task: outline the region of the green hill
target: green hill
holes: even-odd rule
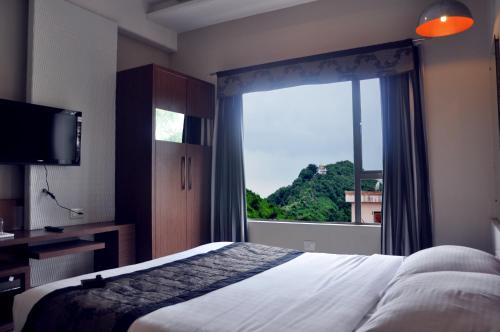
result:
[[[318,166],[311,164],[301,170],[298,176],[291,185],[281,188],[266,198],[262,198],[257,194],[247,189],[247,214],[250,219],[266,219],[312,221],[351,221],[351,204],[345,202],[345,191],[354,191],[354,164],[349,161],[341,161],[334,164],[326,165],[327,173],[323,175],[317,174]],[[374,191],[376,180],[363,181],[363,190]]]
[[[257,194],[252,191],[247,189],[246,191],[247,207],[247,214],[248,218],[255,219],[283,219],[284,217],[280,208],[269,203],[267,199],[263,199]]]

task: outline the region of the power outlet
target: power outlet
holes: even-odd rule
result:
[[[78,214],[78,212],[84,213],[82,208],[74,208],[69,211],[70,215],[69,218],[72,219],[83,219],[84,215],[82,214]]]
[[[304,241],[304,251],[309,252],[315,252],[316,250],[316,242],[314,241]]]

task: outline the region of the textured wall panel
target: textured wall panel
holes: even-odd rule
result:
[[[31,275],[31,286],[34,287],[51,282],[92,272],[93,268],[93,253],[81,253],[40,260],[30,259]]]
[[[61,204],[73,208],[83,208],[85,213],[84,219],[70,220],[68,211],[58,208],[50,198],[40,192],[45,186],[45,172],[42,166],[26,167],[26,179],[27,229],[38,229],[48,225],[62,226],[90,222],[114,220],[115,119],[115,90],[117,39],[117,27],[115,23],[63,0],[31,0],[29,22],[27,96],[30,102],[81,111],[83,115],[82,136],[81,167],[64,167],[48,166],[48,177],[51,191],[55,193]],[[74,275],[76,265],[90,270],[89,259],[62,258],[54,259],[53,265],[58,267],[48,268],[45,261],[33,263],[32,284],[39,284],[45,280],[53,280],[55,275],[49,277],[46,273],[56,273],[58,278]],[[67,274],[63,273],[66,265]]]

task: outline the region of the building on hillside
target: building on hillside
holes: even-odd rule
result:
[[[319,175],[323,175],[327,174],[327,169],[325,165],[319,165],[318,168],[317,172]]]
[[[382,191],[361,191],[361,222],[366,224],[373,223],[381,223],[382,219]],[[355,223],[355,195],[354,191],[345,191],[345,201],[351,204],[351,222]]]

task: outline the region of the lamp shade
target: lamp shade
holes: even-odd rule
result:
[[[417,34],[424,37],[444,37],[462,32],[470,28],[474,24],[474,20],[470,11],[466,5],[456,0],[441,0],[427,7],[421,15],[419,21],[416,31]]]

